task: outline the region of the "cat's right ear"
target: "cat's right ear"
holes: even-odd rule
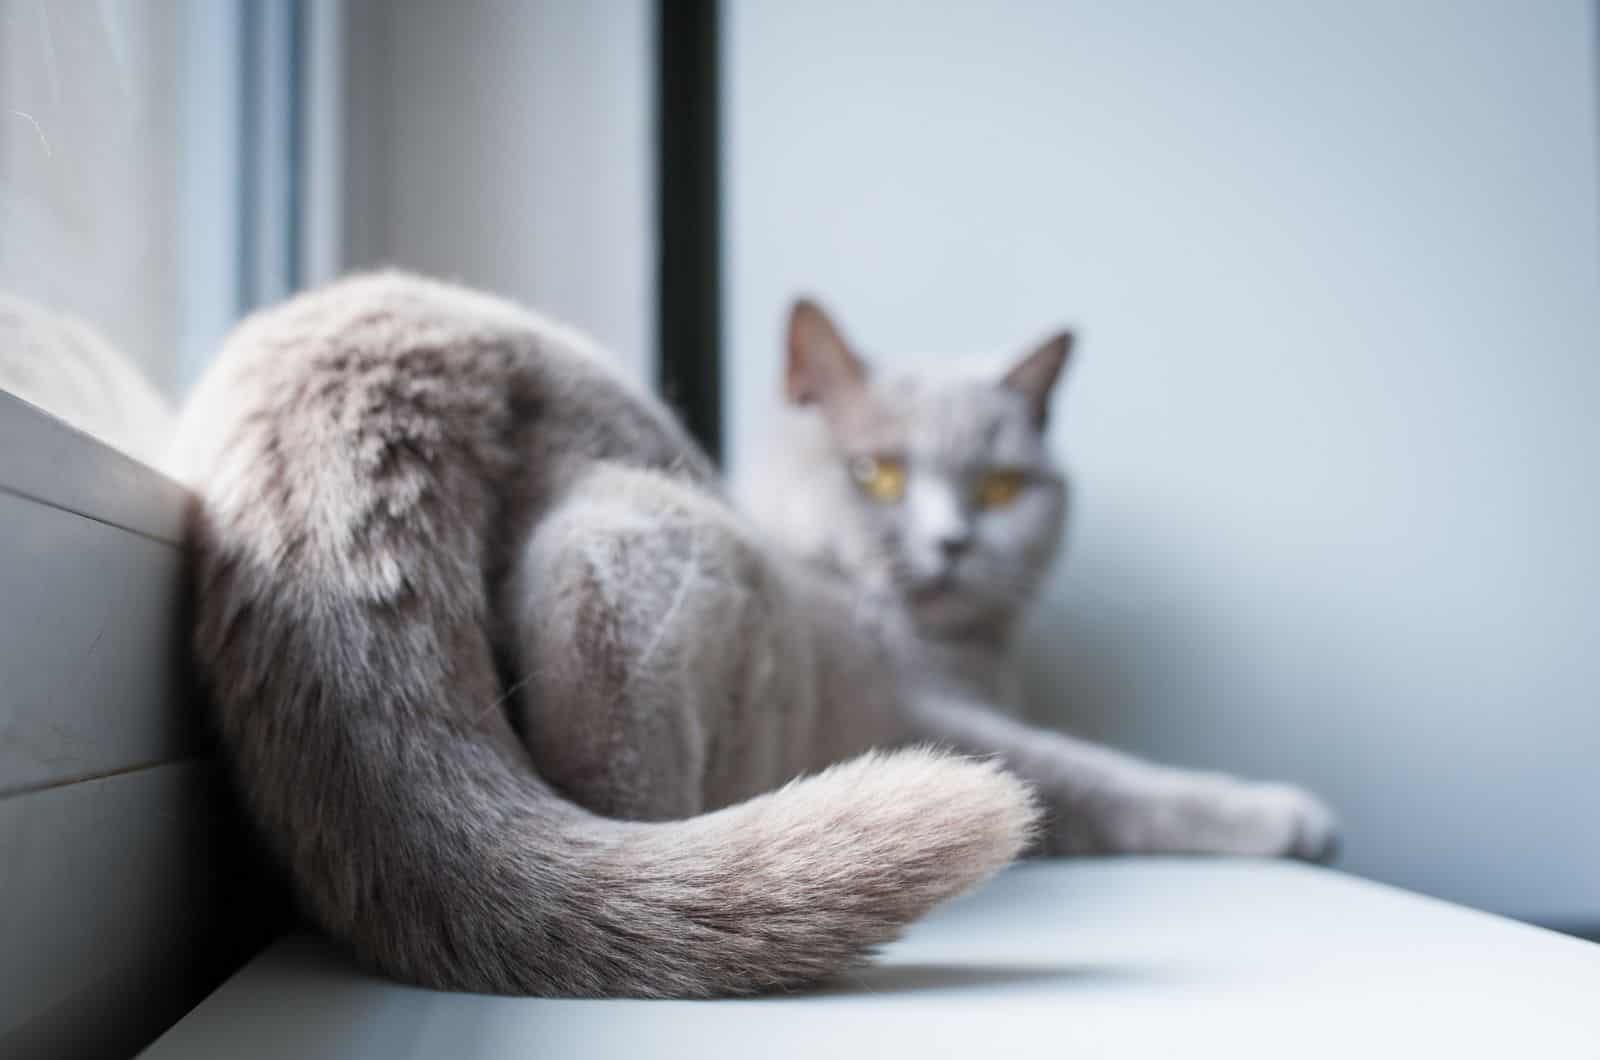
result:
[[[1040,344],[1014,365],[1004,378],[1003,385],[1022,394],[1027,399],[1036,427],[1043,431],[1048,423],[1051,393],[1068,359],[1074,344],[1074,335],[1068,331],[1062,331]]]
[[[866,380],[866,365],[855,353],[820,305],[808,298],[800,298],[793,304],[788,321],[785,384],[785,396],[794,404],[830,404],[860,389]]]

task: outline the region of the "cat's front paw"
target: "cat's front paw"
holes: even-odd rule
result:
[[[1103,819],[1111,825],[1103,849],[1116,852],[1213,854],[1293,858],[1324,863],[1332,862],[1339,848],[1336,815],[1318,798],[1291,784],[1248,781],[1222,774],[1171,774],[1167,786],[1143,792],[1141,797],[1110,805],[1121,812]]]
[[[1331,863],[1338,854],[1338,821],[1332,810],[1317,797],[1297,786],[1278,783],[1257,783],[1245,785],[1239,794],[1243,803],[1239,819],[1244,831],[1259,849],[1248,852],[1294,858],[1324,864]]]

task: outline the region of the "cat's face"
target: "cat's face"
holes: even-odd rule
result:
[[[814,303],[801,302],[791,318],[787,381],[790,401],[819,406],[828,442],[817,454],[812,482],[834,514],[825,524],[823,554],[851,576],[902,603],[920,628],[955,633],[1012,615],[1033,595],[1056,552],[1065,514],[1065,483],[1051,460],[1045,437],[1050,392],[1069,353],[1070,336],[1059,335],[1018,361],[1010,371],[993,379],[871,373]]]

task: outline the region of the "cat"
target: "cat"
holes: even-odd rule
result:
[[[190,487],[196,666],[243,802],[311,918],[369,968],[421,986],[508,994],[691,997],[745,994],[811,984],[859,961],[936,903],[975,886],[1025,850],[1109,849],[1099,830],[1062,823],[1106,799],[1162,802],[1152,818],[1195,818],[1184,847],[1318,854],[1326,823],[1307,795],[1182,774],[1121,789],[1122,759],[1099,759],[956,701],[921,702],[923,683],[909,684],[898,613],[771,540],[727,504],[711,464],[657,400],[622,379],[584,337],[499,299],[400,272],[347,278],[244,320],[186,403],[169,466]],[[1016,445],[1041,426],[1055,355],[1028,359],[988,395],[995,416],[1026,419]],[[794,391],[850,423],[848,361],[800,355]],[[1130,838],[1130,849],[1169,848],[1181,822],[1161,822]],[[1086,783],[1067,783],[1063,759],[1085,759]]]
[[[966,366],[948,374],[873,372],[820,304],[803,297],[791,307],[782,385],[789,408],[735,482],[735,502],[768,539],[855,594],[857,621],[869,614],[890,660],[901,710],[912,734],[966,754],[993,755],[1033,785],[1046,807],[1038,853],[1233,853],[1331,860],[1336,848],[1335,816],[1313,796],[1289,785],[1248,783],[1227,776],[1167,768],[1012,720],[1023,704],[1012,648],[1017,626],[1057,555],[1067,511],[1068,486],[1046,443],[1053,393],[1074,348],[1071,332],[1053,334],[1000,374]]]

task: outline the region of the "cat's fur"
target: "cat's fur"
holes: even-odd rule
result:
[[[244,799],[315,919],[366,963],[405,980],[446,988],[561,995],[698,996],[745,993],[812,982],[858,960],[932,905],[988,877],[1030,842],[1038,813],[1030,788],[996,763],[906,746],[931,742],[1002,758],[1022,775],[1045,780],[1050,849],[1111,848],[1107,832],[1068,819],[1152,797],[1149,785],[1121,783],[1124,759],[1101,760],[981,712],[956,691],[936,697],[905,681],[906,626],[851,584],[768,544],[721,500],[710,466],[656,401],[622,382],[579,336],[493,298],[395,273],[346,280],[245,321],[187,404],[173,467],[195,490],[196,655]],[[1158,783],[1157,825],[1114,837],[1128,847],[1318,852],[1326,826],[1305,796],[1174,774]]]

